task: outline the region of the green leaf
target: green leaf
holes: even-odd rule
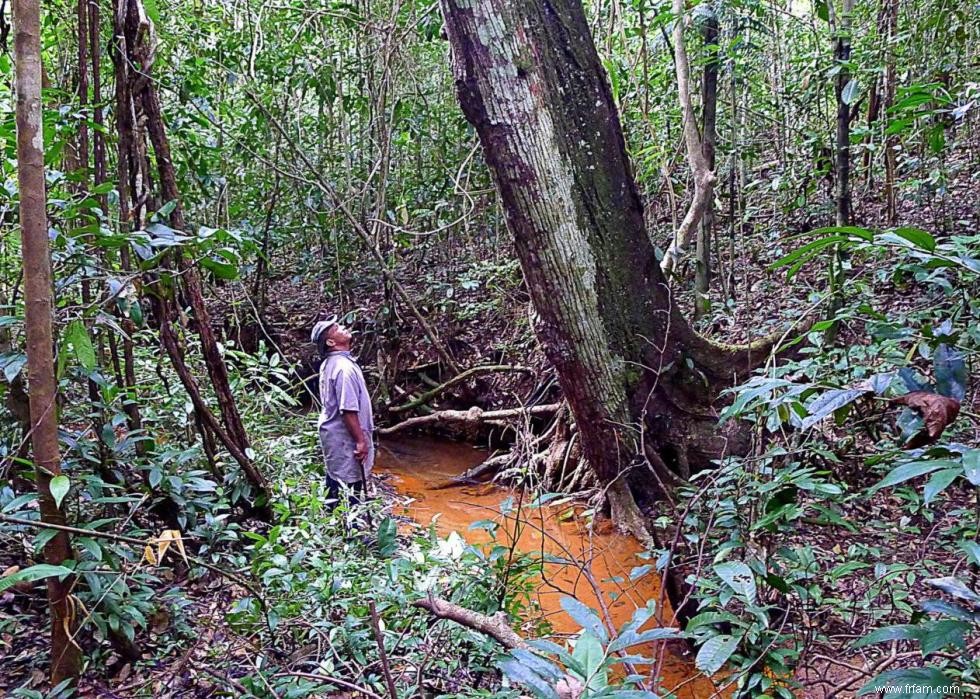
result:
[[[963,540],[959,542],[959,546],[963,549],[974,564],[980,566],[980,544],[974,541],[968,540]]]
[[[980,595],[969,588],[961,581],[954,577],[948,576],[943,578],[927,579],[926,583],[952,596],[972,604],[974,608],[980,609]]]
[[[810,259],[823,249],[838,244],[842,244],[850,242],[849,238],[843,235],[834,235],[812,241],[794,250],[780,258],[771,264],[769,269],[773,270],[782,267],[804,262]],[[796,265],[786,274],[790,279],[800,267]]]
[[[916,640],[922,635],[923,629],[917,626],[909,624],[903,625],[895,625],[879,628],[874,630],[857,641],[854,646],[855,649],[870,645],[896,640]]]
[[[929,480],[924,489],[924,504],[929,505],[933,499],[949,486],[963,471],[958,468],[953,469],[946,469],[936,472]]]
[[[37,500],[37,492],[30,492],[18,496],[6,504],[0,512],[6,513],[18,510],[21,506],[33,501]]]
[[[377,544],[379,555],[383,558],[389,558],[397,551],[397,526],[394,519],[390,517],[385,517],[379,525],[377,540]]]
[[[713,675],[721,669],[737,648],[739,638],[729,635],[721,635],[710,638],[700,649],[695,660],[696,667],[708,675]]]
[[[967,480],[975,487],[980,487],[980,449],[972,449],[962,454],[963,473]]]
[[[206,257],[200,260],[201,265],[212,272],[217,278],[225,280],[234,280],[238,278],[238,267],[235,265],[215,260],[212,258]]]
[[[87,329],[81,320],[76,320],[69,323],[65,333],[65,338],[67,342],[71,344],[75,358],[86,371],[91,372],[95,370],[97,364],[95,351]]]
[[[154,468],[149,471],[148,477],[148,482],[151,488],[154,489],[158,487],[162,481],[163,477],[162,471],[158,468]]]
[[[522,684],[530,689],[538,699],[558,699],[558,695],[549,682],[542,678],[530,668],[513,659],[507,659],[498,664],[503,673],[510,681]]]
[[[560,603],[562,608],[570,617],[586,631],[594,635],[600,642],[604,643],[608,641],[608,636],[606,630],[596,613],[574,598],[569,596],[562,596]]]
[[[63,475],[59,475],[51,479],[50,484],[50,491],[56,505],[59,509],[64,498],[70,490],[70,481],[68,477]]]
[[[856,100],[859,94],[860,86],[858,80],[852,78],[844,87],[841,93],[841,98],[845,105],[852,105]]]
[[[526,667],[533,670],[539,676],[554,682],[559,680],[565,675],[556,664],[537,655],[528,650],[519,648],[511,651],[510,653],[512,657]]]
[[[162,205],[158,211],[156,212],[156,216],[161,219],[166,217],[170,215],[176,208],[177,203],[176,200],[170,200]]]
[[[27,358],[26,354],[15,352],[0,354],[0,364],[5,378],[8,383],[13,381],[20,373],[27,362]]]
[[[751,570],[745,563],[737,561],[727,561],[714,566],[715,573],[736,593],[741,595],[751,603],[755,602],[757,590],[754,575]]]
[[[607,673],[603,666],[605,659],[605,653],[599,639],[591,633],[583,632],[576,640],[572,655],[582,673],[572,671],[572,675],[578,675],[578,679],[584,683],[586,690],[598,691],[607,688]]]
[[[965,635],[970,632],[972,625],[964,621],[946,619],[938,621],[928,627],[925,633],[920,640],[923,657],[949,646],[953,646],[960,649],[965,648]]]
[[[949,687],[954,686],[954,681],[938,669],[933,667],[909,668],[890,671],[880,674],[858,691],[858,696],[874,693],[883,696],[885,688],[890,688],[886,696],[940,696],[945,695]]]
[[[75,572],[71,569],[60,565],[38,564],[19,571],[11,575],[0,578],[0,592],[4,591],[16,584],[23,582],[32,582],[50,577],[68,575]]]
[[[807,409],[809,416],[803,421],[802,428],[808,429],[841,408],[851,403],[867,393],[867,389],[834,389],[826,392],[816,398],[808,404]]]
[[[933,361],[937,392],[940,394],[962,402],[965,398],[968,375],[964,354],[943,343],[936,348],[933,357]]]
[[[942,469],[958,468],[960,464],[951,460],[934,460],[932,461],[916,461],[903,464],[892,470],[888,475],[872,488],[872,493],[886,487],[890,487],[923,475]]]
[[[931,253],[935,251],[936,247],[936,240],[928,233],[918,228],[912,227],[898,227],[892,233],[907,241],[913,245]]]

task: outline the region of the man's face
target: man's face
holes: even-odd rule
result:
[[[328,329],[326,344],[332,347],[349,347],[352,339],[352,332],[339,322]]]

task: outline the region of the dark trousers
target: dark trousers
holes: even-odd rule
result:
[[[350,505],[356,505],[362,503],[362,496],[364,492],[364,481],[358,481],[347,483],[336,480],[327,473],[326,481],[328,492],[328,499],[333,502],[333,508],[340,504],[342,486],[346,486],[348,490],[348,497]]]

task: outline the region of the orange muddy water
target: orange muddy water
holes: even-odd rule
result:
[[[520,527],[516,547],[518,551],[575,560],[576,564],[547,563],[534,593],[542,615],[557,636],[568,635],[581,629],[560,607],[561,596],[570,594],[603,616],[603,605],[617,630],[630,619],[636,609],[653,600],[666,609],[664,617],[669,621],[671,614],[662,596],[658,577],[652,572],[630,581],[631,570],[654,562],[637,557],[644,550],[635,539],[613,532],[606,521],[590,530],[580,508],[565,506],[522,507],[519,526],[515,515],[503,516],[500,512],[501,503],[510,497],[517,507],[520,493],[492,485],[450,485],[453,478],[486,458],[487,452],[462,444],[422,438],[381,442],[377,469],[390,475],[398,492],[413,499],[402,511],[424,526],[436,518],[436,529],[443,537],[454,531],[472,544],[490,541],[485,529],[470,530],[470,525],[484,519],[498,522],[497,542],[510,544],[516,526]],[[664,654],[662,690],[675,690],[678,699],[707,699],[717,691],[710,680],[696,672],[693,663],[668,649]],[[630,651],[657,658],[660,648],[638,647]]]

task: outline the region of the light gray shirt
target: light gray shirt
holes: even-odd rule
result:
[[[329,352],[320,369],[320,395],[322,407],[318,420],[318,431],[327,473],[336,480],[349,483],[363,480],[365,473],[369,475],[373,466],[374,458],[373,432],[374,424],[370,398],[361,369],[348,351]],[[357,412],[359,422],[368,445],[368,454],[362,466],[354,456],[355,441],[348,431],[342,417],[342,412]]]

